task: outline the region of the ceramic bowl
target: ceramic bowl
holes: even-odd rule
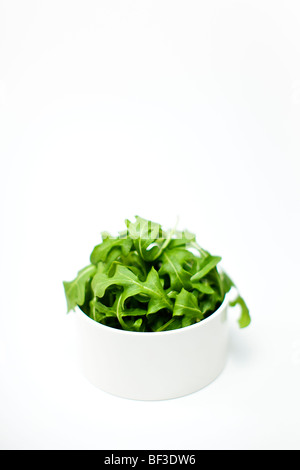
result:
[[[226,363],[228,344],[228,328],[227,313],[229,302],[228,292],[220,308],[207,318],[196,324],[180,329],[162,332],[130,332],[109,327],[96,322],[78,309],[76,315],[78,334],[78,349],[81,371],[90,382],[102,390],[121,397],[140,400],[160,400],[180,397],[197,391],[209,384],[220,374]]]

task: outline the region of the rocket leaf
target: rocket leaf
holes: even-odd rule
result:
[[[161,225],[147,220],[140,217],[136,216],[136,221],[133,223],[126,219],[126,223],[128,230],[128,234],[133,240],[134,245],[136,250],[141,257],[143,259],[147,261],[154,261],[163,251],[171,240],[171,230],[167,235],[163,233]]]
[[[93,250],[91,254],[90,259],[91,263],[96,264],[101,261],[105,262],[110,251],[117,247],[120,248],[121,252],[124,256],[128,255],[131,249],[132,245],[132,240],[129,238],[115,238],[106,236],[101,244],[97,245]]]
[[[179,316],[183,316],[182,322],[182,326],[188,326],[196,322],[200,321],[204,318],[203,314],[199,308],[197,299],[193,293],[189,292],[184,289],[182,289],[180,293],[177,295],[174,308],[173,315],[174,317]]]
[[[91,264],[79,271],[77,277],[71,282],[63,282],[67,303],[67,311],[74,310],[77,306],[93,320],[109,327],[138,332],[161,332],[186,327],[203,320],[214,313],[219,308],[230,289],[236,285],[223,270],[217,270],[221,260],[220,256],[213,256],[197,243],[195,235],[186,230],[180,231],[174,229],[165,231],[160,224],[136,216],[134,222],[125,220],[126,229],[114,237],[107,232],[102,232],[102,242],[93,248],[90,258]],[[232,306],[240,305],[241,313],[238,323],[241,328],[248,326],[251,320],[247,306],[243,298],[237,293],[236,299],[231,302]]]
[[[192,287],[191,278],[191,273],[189,272],[187,267],[189,262],[194,263],[194,256],[190,251],[181,248],[173,248],[172,250],[166,249],[163,253],[161,257],[161,266],[159,270],[159,275],[162,276],[167,274],[170,279],[170,285],[173,290],[179,291],[183,288],[189,289]]]
[[[68,311],[74,310],[77,305],[81,306],[85,303],[86,290],[86,286],[87,282],[91,279],[96,271],[96,267],[92,265],[89,265],[78,272],[77,276],[74,280],[69,282],[65,281],[63,283],[66,297],[67,301],[67,305]]]
[[[143,294],[149,298],[148,313],[153,313],[163,308],[171,310],[173,309],[172,303],[167,296],[163,288],[156,270],[152,267],[145,282],[141,281],[130,269],[119,264],[116,268],[115,274],[111,277],[104,273],[100,273],[96,274],[92,282],[92,287],[96,296],[100,298],[104,296],[106,289],[110,286],[120,286],[124,289],[121,297],[122,305],[124,305],[125,300],[130,297],[140,294]]]
[[[238,321],[240,328],[244,328],[248,326],[250,324],[251,320],[248,307],[247,306],[243,298],[242,298],[239,294],[235,300],[230,302],[230,306],[235,307],[233,306],[239,305],[241,309],[241,313],[240,317]]]
[[[216,267],[216,265],[220,262],[222,258],[218,256],[214,256],[208,255],[200,264],[200,270],[195,274],[193,276],[191,280],[193,281],[197,281],[201,279],[209,273],[212,269]]]

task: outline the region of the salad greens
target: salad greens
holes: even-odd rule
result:
[[[135,223],[126,219],[126,230],[115,237],[106,232],[102,233],[102,242],[93,249],[90,258],[90,265],[80,270],[73,281],[63,283],[65,291],[68,312],[79,306],[84,313],[97,322],[110,327],[137,332],[155,332],[183,328],[201,321],[215,312],[221,305],[227,292],[235,285],[224,271],[218,270],[217,266],[222,259],[218,256],[213,256],[197,244],[195,235],[187,231],[163,230],[161,225],[136,216]],[[236,299],[231,302],[231,306],[240,305],[241,315],[238,322],[241,328],[247,327],[251,321],[248,308],[241,296],[238,293]]]

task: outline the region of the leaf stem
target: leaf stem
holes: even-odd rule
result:
[[[164,329],[166,328],[175,321],[175,318],[171,318],[169,321],[156,330],[158,332],[166,330]]]

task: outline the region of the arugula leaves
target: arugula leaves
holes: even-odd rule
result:
[[[166,249],[162,254],[160,258],[161,262],[161,266],[159,270],[159,275],[163,276],[167,274],[169,276],[170,284],[171,288],[176,291],[180,291],[183,287],[189,289],[192,287],[191,278],[191,273],[188,267],[193,264],[194,260],[194,255],[190,252],[179,247],[170,250]]]
[[[230,302],[230,306],[234,306],[239,305],[241,308],[241,315],[238,321],[240,328],[244,328],[248,326],[249,325],[251,321],[249,313],[249,310],[244,300],[241,296],[238,296],[235,300]]]
[[[84,304],[86,295],[86,286],[89,280],[92,278],[96,271],[96,267],[93,265],[91,265],[86,267],[79,271],[77,277],[73,281],[69,282],[64,281],[63,283],[65,291],[67,302],[68,311],[75,309],[76,305],[81,306]]]
[[[90,258],[91,263],[96,264],[101,261],[105,262],[110,252],[115,248],[119,248],[124,256],[128,255],[131,249],[132,245],[132,240],[129,238],[114,238],[110,236],[102,234],[102,243],[96,246],[92,252]]]
[[[91,264],[79,271],[77,276],[72,282],[63,282],[68,312],[78,306],[94,320],[107,326],[130,331],[166,331],[185,327],[201,321],[216,311],[222,303],[226,294],[234,284],[227,274],[217,269],[222,257],[212,255],[197,244],[195,235],[187,231],[180,232],[174,230],[164,231],[160,225],[137,216],[134,222],[125,220],[126,229],[115,238],[106,232],[102,232],[102,242],[93,249],[90,258]],[[241,307],[241,315],[238,322],[241,328],[248,326],[251,320],[248,308],[243,298],[239,294],[229,305]]]
[[[139,280],[139,278],[129,269],[121,265],[117,265],[114,275],[110,277],[105,273],[100,273],[96,274],[92,282],[92,288],[96,297],[102,298],[104,295],[107,288],[114,285],[123,287],[123,291],[121,297],[120,296],[122,308],[126,300],[139,294],[143,294],[148,301],[148,314],[155,313],[161,309],[166,308],[172,311],[173,307],[172,303],[167,296],[160,281],[157,271],[152,267],[145,282]]]
[[[196,296],[191,292],[189,292],[184,289],[182,289],[180,293],[177,295],[174,307],[173,316],[182,316],[182,326],[188,326],[194,323],[199,322],[204,318],[203,312],[199,309],[197,294]]]

